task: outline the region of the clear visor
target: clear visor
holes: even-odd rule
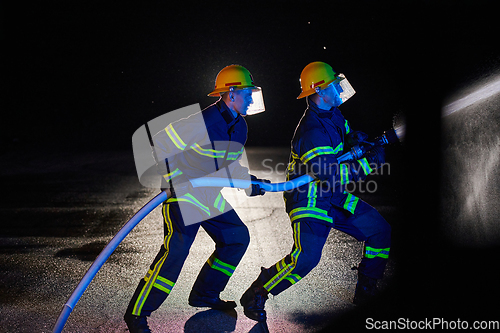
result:
[[[341,80],[338,84],[342,90],[342,92],[340,92],[340,96],[342,100],[342,104],[343,103],[353,96],[355,93],[355,91],[349,82],[346,78],[344,74],[338,74],[337,78],[341,78]]]
[[[254,87],[256,88],[252,88],[252,102],[249,106],[247,110],[247,115],[251,115],[266,111],[265,110],[264,100],[263,98],[262,89],[259,87]]]

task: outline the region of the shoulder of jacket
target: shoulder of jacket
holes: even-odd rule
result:
[[[225,122],[216,103],[214,103],[203,110],[201,111],[203,115],[204,120],[207,127],[207,128],[216,124],[220,122]]]

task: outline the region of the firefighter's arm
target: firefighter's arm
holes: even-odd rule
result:
[[[339,184],[344,185],[352,181],[355,182],[365,179],[367,175],[371,173],[374,169],[374,163],[375,155],[379,157],[379,154],[373,154],[356,161],[338,164],[337,158],[343,152],[343,144],[339,136],[336,141],[319,135],[318,131],[311,131],[303,136],[300,145],[300,160],[308,167],[308,171],[321,181],[329,183],[332,188]]]
[[[240,164],[241,160],[241,154],[237,160],[232,162],[228,166],[231,177],[235,179],[245,179],[256,180],[267,183],[270,183],[270,181],[266,179],[260,179],[255,176],[250,174],[248,169]],[[266,191],[257,184],[252,184],[245,190],[246,196],[251,196],[264,195]]]

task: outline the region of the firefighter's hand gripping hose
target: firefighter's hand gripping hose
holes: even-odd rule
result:
[[[53,329],[53,333],[60,333],[74,308],[88,286],[104,263],[128,234],[129,234],[134,227],[155,208],[168,198],[167,193],[163,191],[145,205],[126,223],[101,252],[82,279],[64,306]],[[208,177],[190,180],[194,187],[227,187],[240,188],[244,189],[250,186],[250,181],[246,180],[232,180],[221,178],[212,178]],[[305,175],[291,181],[280,183],[266,183],[253,180],[251,182],[260,185],[265,191],[274,192],[289,190],[312,181],[313,177]]]

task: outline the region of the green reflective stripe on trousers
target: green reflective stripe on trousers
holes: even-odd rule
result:
[[[359,199],[359,198],[349,193],[348,194],[346,200],[343,207],[346,210],[352,213],[353,214],[354,212]]]
[[[341,181],[341,185],[344,185],[349,183],[349,172],[348,165],[346,164],[340,164],[340,171]]]
[[[368,258],[373,258],[378,257],[385,258],[387,259],[389,255],[390,249],[390,248],[379,249],[366,246],[365,251],[365,257]]]
[[[296,266],[298,258],[302,251],[302,248],[300,240],[300,222],[298,222],[293,225],[293,231],[295,250],[291,254],[291,263],[286,265],[280,270],[278,270],[277,274],[274,276],[266,283],[262,286],[269,292],[284,279],[289,276]]]
[[[366,158],[363,158],[359,160],[358,161],[363,169],[365,175],[369,175],[373,170],[370,166]]]
[[[227,275],[231,277],[236,267],[229,264],[223,262],[216,258],[215,258],[213,254],[207,261],[207,262],[212,269],[214,269],[218,270]]]
[[[198,207],[210,216],[210,208],[204,205],[200,202],[192,195],[188,193],[178,198],[171,198],[167,200],[167,203],[176,202],[187,202],[192,204]]]
[[[180,137],[175,130],[172,125],[173,124],[169,124],[165,129],[165,130],[167,134],[171,140],[180,150],[184,150],[186,147],[187,146]]]
[[[301,278],[299,275],[295,274],[290,274],[290,275],[285,278],[292,283],[293,284],[294,284],[302,279]]]
[[[333,219],[329,216],[328,215],[328,211],[313,207],[300,207],[291,211],[289,214],[291,221],[292,222],[296,220],[296,219],[305,218],[313,218],[323,220],[329,222],[329,223],[333,223]]]
[[[167,279],[160,276],[157,276],[157,278],[153,286],[163,291],[168,294],[170,293],[175,283]]]

